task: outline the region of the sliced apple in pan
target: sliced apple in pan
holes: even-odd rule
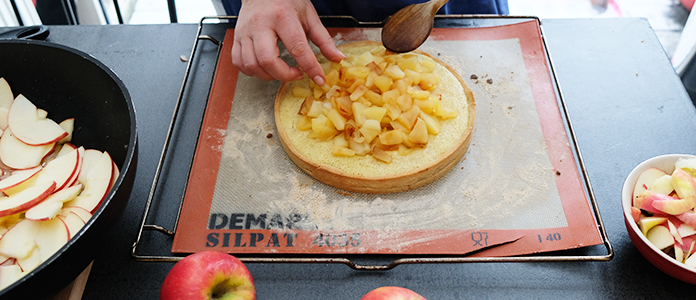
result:
[[[69,237],[68,228],[64,221],[60,218],[56,218],[46,221],[40,222],[40,227],[34,241],[40,252],[40,257],[41,261],[45,261],[49,258],[69,241]]]
[[[21,259],[17,259],[16,264],[20,266],[21,270],[26,273],[29,272],[37,267],[43,262],[41,259],[40,251],[38,248],[34,248],[32,252],[28,257]]]
[[[4,108],[9,109],[14,99],[14,96],[10,86],[8,83],[4,78],[0,77],[0,108]]]
[[[103,152],[99,159],[95,162],[87,172],[85,172],[85,166],[87,166],[87,162],[83,160],[83,166],[78,180],[83,186],[83,191],[73,200],[66,203],[67,206],[79,206],[84,208],[91,213],[93,213],[105,198],[109,190],[113,173],[113,166],[114,164],[108,152]],[[87,151],[85,151],[85,159],[87,159]]]
[[[4,191],[11,188],[15,187],[28,180],[37,174],[42,168],[41,165],[33,168],[24,170],[20,170],[12,172],[11,175],[1,180],[0,181],[0,191]]]
[[[25,275],[18,264],[10,265],[0,266],[0,289],[3,289],[9,286],[21,278]]]
[[[38,221],[44,221],[52,219],[62,212],[64,203],[76,198],[82,190],[82,186],[78,184],[74,186],[63,189],[52,194],[45,199],[40,203],[29,209],[25,213],[25,218]]]
[[[24,219],[11,228],[0,240],[0,254],[5,256],[23,259],[29,256],[35,247],[36,245],[34,240],[38,233],[42,222],[35,221]]]
[[[22,95],[18,95],[13,102],[8,113],[8,126],[18,139],[23,142],[30,145],[45,145],[57,142],[69,134],[53,120],[43,117],[37,108],[32,102]]]
[[[56,182],[56,192],[66,187],[71,177],[77,170],[79,159],[79,150],[75,149],[66,154],[59,156],[45,164],[42,170],[38,173],[34,179],[36,184],[39,184],[45,182],[52,181]]]
[[[58,125],[65,130],[68,134],[60,140],[59,139],[59,143],[64,143],[71,142],[73,130],[74,130],[74,118],[70,118],[66,119],[60,123]]]
[[[84,155],[85,151],[84,147],[79,147],[78,149],[77,147],[79,157],[78,164],[76,168],[76,173],[75,171],[69,180],[68,179],[67,187],[77,184],[77,180],[80,173],[81,173],[83,162]],[[64,149],[69,148],[65,146],[76,147],[68,143],[66,143],[61,151],[62,153]],[[59,151],[58,156],[59,156],[63,155]]]
[[[62,210],[60,214],[64,216],[66,216],[69,214],[74,214],[81,218],[85,223],[91,218],[92,214],[92,213],[81,207],[77,206],[67,206],[62,209]]]
[[[84,221],[78,216],[75,214],[71,213],[66,216],[60,216],[60,217],[64,222],[68,228],[69,238],[71,238],[76,235],[79,230],[85,225],[85,221]]]
[[[27,210],[41,202],[53,192],[55,188],[55,182],[45,182],[47,183],[38,184],[28,188],[10,196],[0,197],[0,216],[6,216]]]
[[[39,166],[42,160],[53,151],[55,144],[51,144],[38,146],[34,146],[26,144],[16,138],[11,129],[9,129],[4,131],[0,139],[0,160],[9,167],[15,169],[27,169]]]
[[[82,165],[79,177],[78,176],[78,181],[83,181],[89,172],[92,168],[102,156],[104,152],[94,149],[86,149],[83,154]]]

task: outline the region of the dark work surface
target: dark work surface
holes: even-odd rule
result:
[[[401,265],[389,271],[357,271],[341,264],[247,264],[256,282],[258,299],[358,299],[369,290],[383,285],[397,285],[411,288],[429,299],[518,299],[527,298],[550,299],[620,299],[692,297],[696,287],[669,277],[648,263],[631,243],[626,232],[620,205],[621,186],[629,171],[646,158],[667,153],[696,154],[696,110],[646,19],[557,19],[543,21],[543,28],[582,153],[615,256],[608,262],[508,263],[435,264]],[[83,299],[157,299],[160,285],[173,263],[134,261],[129,254],[135,239],[186,67],[180,56],[189,56],[196,32],[197,25],[171,25],[85,26],[52,26],[49,41],[71,46],[91,54],[111,68],[123,79],[131,94],[137,111],[140,146],[137,176],[131,199],[122,218],[108,235],[100,253],[95,260]],[[207,97],[216,57],[216,47],[209,42],[201,43],[190,84],[182,114],[199,114]],[[177,136],[196,136],[196,119],[177,127]],[[155,205],[159,215],[176,215],[176,207]],[[221,38],[224,27],[215,25],[210,34]],[[173,167],[162,176],[183,176]],[[173,228],[173,221],[162,221],[163,225]],[[183,146],[184,157],[190,151]]]

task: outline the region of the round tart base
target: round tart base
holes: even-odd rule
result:
[[[456,165],[466,152],[470,143],[475,117],[475,100],[472,92],[452,67],[422,51],[416,50],[411,53],[427,56],[439,64],[435,72],[442,79],[434,91],[443,94],[442,104],[458,111],[458,117],[442,122],[441,132],[436,135],[430,135],[430,140],[425,148],[417,149],[406,155],[392,154],[393,160],[388,164],[377,160],[370,155],[363,156],[341,157],[333,156],[331,152],[332,142],[321,142],[307,137],[307,131],[300,131],[295,127],[300,117],[298,112],[303,99],[292,97],[292,88],[296,85],[309,87],[309,81],[307,77],[299,81],[283,83],[279,89],[275,103],[275,119],[280,141],[288,156],[299,168],[318,181],[336,188],[359,193],[382,194],[400,192],[417,188],[438,179]],[[361,53],[367,50],[382,46],[380,42],[364,41],[345,44],[338,48],[345,53]],[[320,60],[325,58],[319,55]]]

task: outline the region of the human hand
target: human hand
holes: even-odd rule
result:
[[[318,86],[323,86],[325,82],[325,75],[308,42],[308,38],[316,45],[327,59],[338,62],[346,57],[337,48],[328,32],[321,22],[310,0],[243,0],[236,26],[232,51],[232,63],[244,74],[266,80],[278,79],[284,82],[301,79],[303,70]],[[277,43],[279,39],[283,42],[290,54],[298,62],[298,67],[290,67],[280,58]]]

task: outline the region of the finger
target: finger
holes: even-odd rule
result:
[[[254,40],[254,55],[257,60],[260,67],[265,73],[274,78],[285,82],[288,81],[296,80],[302,77],[302,73],[299,69],[288,66],[288,64],[279,57],[279,50],[277,46],[277,39],[275,36],[265,35],[257,35]]]
[[[298,20],[283,22],[282,19],[278,26],[284,26],[281,28],[292,28],[295,30],[285,30],[278,33],[281,40],[284,44],[293,58],[297,61],[299,67],[319,86],[323,86],[325,82],[324,74],[323,70],[311,48],[306,37],[305,33],[302,29],[301,25]]]
[[[243,63],[241,51],[242,47],[243,47],[241,43],[238,39],[235,39],[234,42],[231,52],[232,60],[233,65],[239,69],[239,71],[248,76],[253,76],[250,72],[246,70]]]
[[[256,54],[256,50],[255,41],[250,38],[247,42],[243,43],[243,46],[241,50],[241,55],[244,68],[248,74],[247,75],[256,77],[263,80],[269,81],[275,79],[265,71],[257,59]]]

